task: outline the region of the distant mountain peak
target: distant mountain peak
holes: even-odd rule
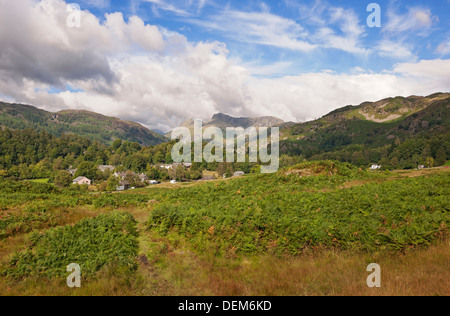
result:
[[[267,127],[282,126],[285,122],[278,118],[270,116],[249,118],[247,117],[234,117],[227,114],[221,113],[217,113],[212,116],[211,121],[203,121],[203,128],[213,127],[217,127],[223,130],[228,127],[241,127],[245,128],[254,127]],[[194,119],[188,119],[181,124],[182,127],[186,127],[193,131],[194,127]],[[171,132],[168,132],[165,136],[170,138]]]
[[[228,124],[230,125],[226,127],[242,127],[247,128],[252,126],[255,127],[271,127],[283,124],[285,122],[278,118],[272,116],[254,117],[235,117],[222,113],[218,113],[212,116],[212,120],[208,122],[208,125],[219,124],[217,125]]]

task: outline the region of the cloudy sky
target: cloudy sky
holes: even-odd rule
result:
[[[219,112],[237,116],[254,116],[273,115],[288,121],[303,121],[317,118],[339,107],[393,96],[426,95],[439,91],[450,92],[450,0],[419,1],[415,0],[332,0],[231,1],[215,0],[83,0],[76,2],[81,9],[79,26],[76,14],[64,0],[0,0],[0,100],[30,104],[53,112],[68,108],[89,110],[138,122],[150,128],[168,131],[189,118],[207,119]],[[381,9],[381,27],[369,28],[367,6],[375,1]]]

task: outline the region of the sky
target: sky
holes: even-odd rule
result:
[[[240,117],[276,116],[286,121],[302,122],[318,118],[337,108],[397,96],[424,95],[450,91],[450,0],[419,1],[415,0],[318,0],[244,1],[200,0],[84,0],[66,2],[62,0],[0,0],[0,101],[30,104],[49,111],[68,109],[83,109],[138,122],[152,129],[169,131],[188,119],[196,118],[207,120],[219,112]],[[370,27],[373,17],[379,11],[380,27]],[[370,3],[378,4],[375,11],[367,9]],[[75,2],[81,11],[72,11]]]

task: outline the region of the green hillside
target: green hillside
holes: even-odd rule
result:
[[[348,106],[334,111],[317,120],[288,126],[281,131],[281,152],[296,155],[301,154],[307,157],[323,153],[344,149],[350,146],[361,146],[366,149],[382,147],[391,144],[396,141],[400,143],[413,138],[441,135],[448,135],[450,128],[450,93],[438,93],[425,97],[414,97],[405,98],[399,97],[387,99],[372,103],[366,102],[358,106]]]
[[[29,105],[4,103],[0,102],[0,126],[16,129],[21,129],[32,128],[41,131],[46,131],[54,135],[59,136],[66,134],[74,134],[103,142],[110,145],[117,138],[133,142],[137,142],[145,146],[157,145],[168,140],[163,136],[144,127],[138,123],[123,121],[117,118],[105,116],[100,114],[87,111],[71,110],[67,110],[53,113],[38,109]]]

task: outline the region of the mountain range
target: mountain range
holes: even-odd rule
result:
[[[124,121],[117,118],[102,115],[97,113],[81,110],[66,110],[54,113],[39,109],[30,105],[18,104],[12,104],[0,102],[0,126],[16,129],[22,129],[31,128],[42,131],[46,131],[57,136],[70,133],[82,136],[108,144],[119,138],[125,140],[139,143],[144,146],[150,146],[160,144],[168,140],[162,135],[134,122]]]
[[[365,102],[359,105],[351,105],[340,108],[316,120],[303,123],[286,122],[275,117],[237,118],[221,113],[215,114],[210,121],[203,122],[203,128],[214,126],[223,129],[227,127],[280,127],[281,152],[291,154],[305,154],[309,156],[315,153],[331,151],[353,145],[363,145],[368,148],[384,146],[390,144],[397,138],[404,140],[418,135],[447,134],[450,129],[450,93],[436,93],[425,97],[417,96],[388,98],[375,102]],[[117,118],[105,116],[94,112],[75,110],[66,110],[55,113],[45,111],[29,105],[4,103],[0,102],[0,126],[16,129],[32,128],[49,132],[58,136],[63,134],[72,133],[109,144],[118,138],[139,143],[144,146],[151,146],[166,142],[170,139],[170,132],[164,136],[160,131],[152,131],[137,123],[124,121]],[[188,120],[181,124],[193,130],[194,120]]]

